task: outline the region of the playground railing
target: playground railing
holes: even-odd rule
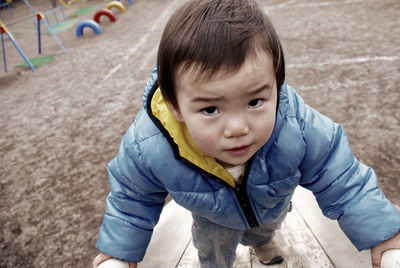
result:
[[[12,2],[10,1],[8,1],[4,0],[4,2],[3,4],[3,0],[0,0],[0,18],[1,16],[1,12],[2,8],[7,6],[8,10],[9,11],[11,16],[13,16],[12,8],[10,3]]]

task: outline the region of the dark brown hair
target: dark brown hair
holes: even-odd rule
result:
[[[189,69],[193,71],[195,81],[204,81],[210,78],[223,67],[229,72],[238,71],[248,56],[255,55],[262,50],[272,56],[278,92],[284,81],[285,77],[284,55],[279,39],[273,26],[266,14],[262,11],[254,0],[191,0],[176,10],[169,20],[165,28],[160,42],[157,61],[158,75],[158,81],[164,98],[175,107],[178,108],[175,89],[177,73]]]

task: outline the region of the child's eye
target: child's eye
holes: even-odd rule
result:
[[[259,99],[254,99],[249,102],[248,105],[251,108],[256,108],[262,105],[263,101],[262,99],[258,98]]]
[[[218,107],[217,109],[215,106],[210,106],[212,107],[207,107],[201,110],[202,113],[206,115],[215,115],[219,113]]]

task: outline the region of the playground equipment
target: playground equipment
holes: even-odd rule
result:
[[[125,11],[125,8],[123,4],[117,1],[111,1],[113,2],[109,2],[106,7],[106,9],[112,10],[110,9],[113,7],[115,7],[119,9],[121,13]]]
[[[100,17],[104,15],[108,17],[110,21],[111,22],[115,22],[116,20],[114,13],[111,10],[107,9],[99,9],[94,15],[94,16],[93,20],[99,24],[100,24]]]
[[[38,53],[41,54],[41,22],[45,23],[47,27],[49,33],[51,33],[64,53],[66,53],[66,50],[50,26],[46,17],[42,12],[38,12],[29,4],[28,0],[22,0],[28,10],[29,8],[34,15],[25,17],[13,22],[7,25],[12,25],[20,22],[32,17],[36,17],[37,24],[35,26],[37,30],[38,36]],[[36,71],[33,64],[23,52],[19,45],[17,43],[15,39],[4,23],[0,21],[0,28],[2,47],[3,58],[4,68],[5,72],[7,72],[7,66],[5,50],[4,41],[4,35],[8,35],[7,36],[26,63],[33,72]],[[50,14],[56,15],[51,11],[47,13]],[[7,0],[10,1],[12,0]]]
[[[133,4],[133,0],[128,0],[129,5],[130,4]],[[119,2],[121,1],[119,0],[115,0]]]
[[[38,37],[39,55],[41,52],[41,32],[40,34],[41,23],[39,22],[43,21],[47,27],[48,30],[53,36],[64,53],[66,53],[66,50],[57,36],[52,29],[44,15],[40,12],[38,12],[31,6],[27,0],[22,0],[25,4],[31,11],[32,13],[36,14],[37,19],[37,23]]]
[[[50,26],[51,24],[49,18],[49,17],[51,14],[54,18],[55,22],[56,22],[54,26],[56,26],[60,24],[60,22],[57,16],[57,11],[58,11],[62,14],[63,20],[66,20],[66,17],[64,13],[64,8],[61,6],[59,6],[47,12],[43,13],[44,18],[46,19]],[[34,18],[33,22],[36,28],[37,28],[37,20],[35,19]]]
[[[128,263],[121,260],[115,259],[116,258],[113,258],[109,259],[100,264],[97,268],[129,268],[129,264]]]
[[[7,6],[8,10],[9,11],[11,16],[13,16],[12,9],[10,3],[11,5],[12,0],[5,0],[4,4],[3,1],[4,0],[0,0],[0,15],[1,13],[1,9],[6,6]]]
[[[76,0],[71,0],[66,3],[62,0],[58,0],[61,5],[66,9],[69,11],[70,11],[70,15],[73,15],[73,12],[71,8],[71,4],[76,2]],[[82,7],[85,7],[85,3],[84,0],[81,0],[81,3]]]
[[[2,46],[3,58],[4,68],[5,72],[7,72],[6,57],[5,51],[4,40],[3,34],[7,35],[7,36],[14,46],[18,52],[28,65],[33,72],[35,72],[36,71],[34,67],[30,61],[23,52],[21,48],[18,45],[13,36],[8,30],[1,20],[0,21],[0,29]]]
[[[112,1],[107,4],[105,9],[101,9],[97,11],[94,15],[94,16],[93,20],[84,20],[79,23],[76,28],[76,35],[79,39],[83,34],[83,30],[86,26],[87,27],[91,28],[94,32],[96,34],[100,34],[103,32],[102,31],[99,24],[100,24],[100,17],[104,15],[108,17],[111,22],[115,22],[116,18],[114,14],[110,9],[114,7],[118,8],[121,13],[125,11],[125,8],[123,4],[117,1]]]
[[[395,268],[400,266],[400,249],[391,249],[384,251],[382,254],[381,264],[381,268]]]
[[[101,29],[99,24],[93,20],[83,20],[77,25],[76,30],[76,35],[77,37],[81,37],[83,34],[83,30],[86,26],[87,27],[91,28],[94,32],[97,35],[102,33]]]
[[[38,39],[38,53],[41,54],[41,26],[40,21],[45,18],[43,14],[40,12],[38,12],[36,16],[37,18],[37,23]]]

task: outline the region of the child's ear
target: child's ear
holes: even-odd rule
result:
[[[184,123],[183,117],[182,116],[180,112],[178,107],[176,107],[170,103],[166,101],[168,108],[174,117],[178,122]]]

